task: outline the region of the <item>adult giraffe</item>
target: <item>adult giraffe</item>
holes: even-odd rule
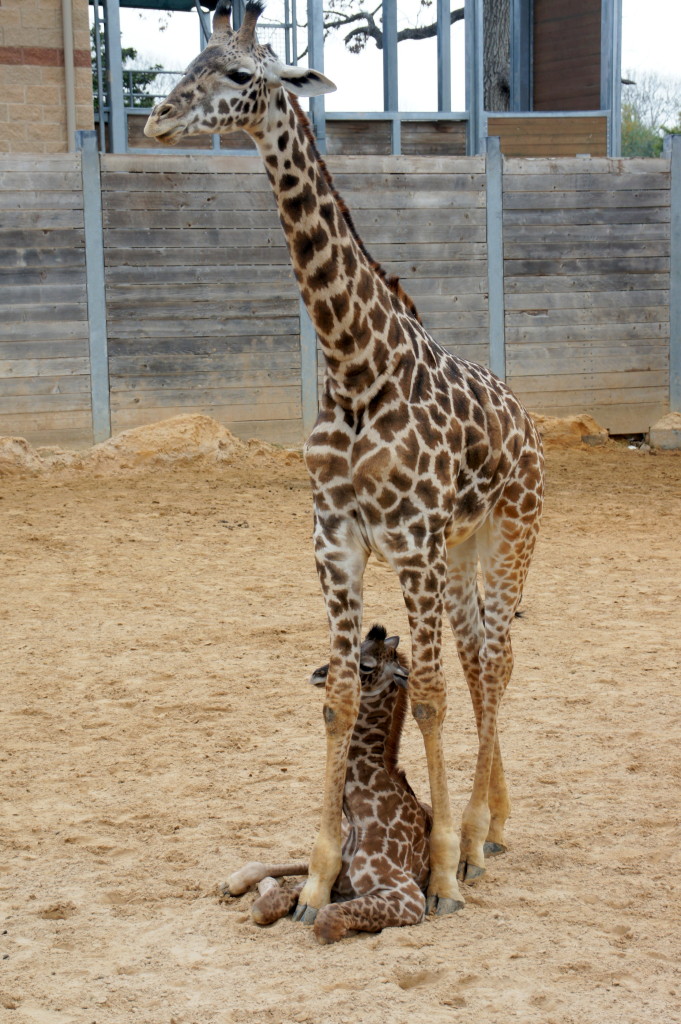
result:
[[[504,851],[504,824],[510,808],[497,735],[497,711],[513,667],[509,632],[520,598],[536,537],[542,501],[543,464],[540,440],[531,419],[507,387],[484,367],[453,357],[430,338],[405,292],[369,257],[319,155],[306,120],[292,96],[309,96],[334,90],[333,84],[317,71],[282,65],[270,47],[258,45],[255,30],[262,4],[249,0],[239,32],[231,30],[229,0],[220,0],[215,12],[211,40],[167,98],[153,109],[145,128],[146,135],[172,144],[189,134],[246,130],[256,141],[274,192],[297,279],[325,355],[326,373],[320,415],[304,450],[314,497],[316,559],[330,626],[330,661],[324,710],[327,756],[321,824],[310,862],[310,875],[299,900],[297,918],[309,924],[327,902],[341,863],[341,812],[348,748],[358,711],[363,575],[370,552],[391,565],[399,577],[409,618],[412,646],[411,705],[425,743],[433,811],[428,909],[447,914],[464,905],[457,879],[470,882],[484,873],[485,855]],[[450,620],[475,710],[479,744],[473,789],[462,819],[461,843],[453,826],[442,743],[447,691],[441,666],[441,630],[445,610]],[[482,570],[484,597],[478,595],[477,564]]]

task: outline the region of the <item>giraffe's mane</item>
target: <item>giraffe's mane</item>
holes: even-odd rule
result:
[[[306,136],[312,148],[323,176],[346,222],[352,236],[372,269],[384,282],[390,291],[397,296],[410,314],[421,324],[421,319],[414,302],[403,288],[398,277],[394,275],[389,275],[379,262],[374,259],[368,251],[355,226],[351,215],[345,202],[336,189],[332,176],[325,162],[318,151],[315,138],[309,120],[300,106],[296,97],[289,93],[289,99],[299,122],[302,126]]]

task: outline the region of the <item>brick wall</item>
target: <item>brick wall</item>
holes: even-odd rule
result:
[[[0,0],[0,153],[55,153],[68,151],[61,0]],[[93,110],[91,80],[88,9],[87,0],[72,0],[76,97],[76,129],[89,129],[93,128]]]

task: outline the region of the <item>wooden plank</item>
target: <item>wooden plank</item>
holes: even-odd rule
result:
[[[126,249],[164,247],[182,247],[186,253],[194,248],[210,245],[219,248],[237,250],[263,246],[273,249],[280,248],[286,252],[283,234],[278,224],[268,229],[235,229],[219,227],[210,230],[172,229],[108,229],[105,233],[105,248]],[[0,231],[0,245],[2,240]]]
[[[15,414],[29,414],[33,415],[44,412],[49,413],[79,411],[86,410],[90,415],[90,398],[89,393],[74,392],[38,394],[4,395],[2,399],[2,409],[3,417]]]
[[[41,170],[45,172],[69,173],[80,173],[80,156],[75,153],[65,153],[53,154],[41,153],[38,161],[35,154],[14,154],[2,153],[0,157],[0,171],[22,175],[34,172],[38,162]]]
[[[540,372],[557,374],[572,373],[592,373],[618,370],[625,373],[641,370],[668,370],[668,352],[663,341],[634,343],[626,342],[595,347],[588,344],[573,345],[568,347],[563,343],[540,343],[509,346],[508,353],[509,373],[516,377],[537,376]]]
[[[157,374],[145,374],[139,375],[128,373],[124,375],[111,374],[111,392],[162,392],[191,391],[202,392],[212,390],[223,390],[228,387],[237,389],[279,387],[300,388],[300,366],[284,370],[254,369],[245,371],[241,368],[228,369],[211,372],[173,372],[165,375]]]
[[[605,180],[588,165],[588,172],[583,169],[587,161],[582,161],[582,171],[559,175],[555,173],[512,174],[509,170],[504,176],[504,186],[507,193],[520,192],[545,192],[575,190],[584,190],[591,191],[605,188],[614,191],[655,189],[661,190],[669,187],[669,174],[664,172],[636,174],[632,173],[610,174]]]
[[[656,308],[661,314],[666,311],[668,296],[668,289],[652,290],[588,291],[589,279],[584,279],[581,288],[575,287],[569,291],[561,292],[543,292],[540,297],[535,293],[520,294],[515,292],[507,296],[506,307],[508,311],[526,311],[541,308],[552,310],[584,310],[590,308],[620,309],[624,307]],[[660,320],[664,320],[666,316],[660,315]]]
[[[188,249],[181,246],[170,247],[161,245],[156,247],[140,248],[132,254],[128,248],[110,247],[105,250],[106,267],[119,266],[136,266],[142,264],[146,266],[207,266],[232,265],[234,258],[234,251],[228,248],[218,249],[207,247]],[[245,247],[239,248],[239,259],[242,264],[263,265],[284,265],[290,268],[290,257],[285,245],[279,246]]]
[[[110,333],[109,344],[110,359],[115,361],[117,357],[129,357],[138,359],[143,366],[148,358],[177,355],[197,356],[226,356],[232,353],[251,353],[258,356],[263,360],[268,360],[274,351],[285,351],[290,352],[299,349],[299,334],[297,328],[295,334],[276,336],[272,334],[248,334],[240,336],[228,336],[218,333],[211,337],[203,336],[193,336],[181,331],[178,337],[160,336],[152,340],[134,335],[127,338],[118,338]]]
[[[507,260],[532,258],[536,259],[549,258],[561,254],[573,259],[580,258],[584,259],[609,257],[614,260],[618,258],[668,257],[670,250],[669,239],[664,239],[638,242],[634,240],[603,239],[590,242],[586,241],[564,244],[559,241],[529,242],[516,243],[507,240],[504,247],[504,255]]]
[[[17,282],[10,287],[3,287],[5,280],[0,275],[0,305],[4,306],[41,305],[60,306],[87,302],[86,290],[84,281],[74,280],[74,274],[69,274],[65,281],[55,284],[46,284],[41,280],[42,274],[37,274],[35,283],[29,283],[26,279],[30,274],[15,275]]]
[[[298,317],[261,319],[253,318],[228,318],[217,320],[211,316],[198,321],[185,319],[153,320],[110,321],[109,326],[109,335],[110,339],[141,338],[171,338],[199,332],[203,338],[213,336],[219,337],[240,336],[246,334],[268,336],[289,335],[300,330]]]
[[[150,190],[134,192],[128,191],[104,191],[103,198],[105,213],[109,220],[115,218],[118,212],[130,210],[158,211],[165,210],[212,210],[220,212],[235,211],[269,211],[273,216],[277,216],[277,205],[271,190],[255,192],[233,192],[210,190],[189,190],[173,188],[172,191],[156,192]]]
[[[89,375],[89,361],[87,357],[65,357],[57,356],[57,358],[9,359],[0,360],[0,379],[15,378],[38,378],[44,376],[54,381],[69,376]],[[57,346],[52,346],[53,351],[57,353]]]
[[[219,227],[228,230],[243,229],[253,229],[280,230],[280,222],[276,210],[231,210],[219,211],[214,208],[202,209],[174,209],[166,207],[155,209],[104,210],[104,227],[110,230],[119,230],[125,228],[134,228],[141,231],[167,230],[173,228],[188,230],[207,229],[211,232]]]
[[[427,179],[422,182],[412,181],[412,188],[408,191],[400,191],[390,188],[384,191],[370,190],[365,191],[355,188],[344,191],[343,197],[349,208],[353,211],[361,209],[403,209],[407,207],[412,211],[434,209],[439,211],[485,208],[485,193],[483,189],[458,190],[448,193],[441,191],[436,192],[427,190]]]
[[[51,412],[40,412],[32,411],[24,413],[15,412],[11,413],[0,412],[0,436],[13,436],[24,437],[33,443],[52,444],[68,438],[76,443],[91,443],[91,414],[89,408],[85,410],[75,410]]]
[[[187,401],[180,391],[178,397],[179,405],[147,405],[143,411],[140,407],[122,408],[112,402],[112,423],[114,432],[157,420],[181,415],[194,414],[208,415],[229,426],[240,421],[301,420],[300,402],[271,403],[266,401],[261,405],[247,405],[219,404],[207,396],[204,402],[201,396],[192,394]]]
[[[522,344],[529,342],[561,340],[565,342],[574,342],[587,341],[595,345],[604,342],[609,343],[613,341],[637,341],[641,339],[667,339],[669,335],[669,323],[631,323],[629,324],[618,324],[558,326],[543,326],[518,328],[510,326],[507,330],[507,344]]]
[[[249,294],[253,288],[256,295],[269,289],[286,289],[288,285],[297,295],[297,287],[289,261],[288,265],[277,264],[253,266],[230,264],[195,266],[172,266],[164,267],[143,265],[134,267],[126,265],[106,267],[106,277],[109,288],[123,291],[129,288],[138,288],[142,292],[151,287],[173,286],[173,290],[184,287],[188,289],[209,287],[217,282],[226,294],[231,288],[248,285]]]
[[[522,158],[510,158],[505,161],[505,178],[521,175],[532,177],[538,175],[566,176],[583,173],[585,163],[590,174],[614,175],[622,178],[652,175],[669,174],[669,159],[661,158],[591,158],[586,161],[580,158],[539,158],[530,160]],[[608,187],[603,184],[599,187]]]
[[[636,247],[648,241],[660,241],[669,242],[669,223],[637,223],[633,228],[631,223],[592,223],[588,225],[567,224],[553,225],[542,223],[508,225],[505,232],[505,240],[507,248],[524,244],[536,246],[543,245],[560,245],[570,250],[574,247],[569,243],[591,241],[594,247],[602,244],[610,247],[613,242],[626,242],[628,247]],[[546,239],[550,232],[555,239]]]
[[[90,395],[90,378],[89,373],[81,376],[37,376],[0,378],[0,397],[2,401],[3,411],[10,411],[5,405],[4,399],[11,396],[76,395],[80,396],[76,407],[89,407]]]
[[[47,191],[78,192],[81,187],[81,178],[79,165],[77,170],[57,171],[44,171],[36,170],[36,159],[34,159],[33,169],[20,172],[4,170],[4,159],[0,166],[0,191],[5,191],[13,193]]]
[[[242,379],[255,379],[258,374],[265,380],[269,379],[269,375],[279,373],[299,374],[301,363],[300,348],[296,347],[291,349],[268,351],[265,361],[261,352],[248,351],[243,353],[222,351],[206,355],[179,353],[149,353],[145,356],[135,355],[112,355],[109,362],[111,376],[119,378],[149,376],[191,375],[214,374],[225,382]]]
[[[668,274],[670,265],[669,257],[642,257],[576,258],[572,255],[568,257],[536,259],[518,257],[511,261],[506,261],[505,272],[507,278],[522,275],[542,277],[570,275],[593,275],[594,278],[601,274],[607,275],[611,281],[613,275],[639,275],[638,282],[642,282],[642,275],[653,274]],[[551,288],[555,287],[555,282],[551,281]]]
[[[557,212],[582,209],[589,211],[605,210],[611,208],[619,210],[649,208],[668,208],[670,204],[670,189],[658,189],[646,188],[626,190],[557,190],[549,192],[518,191],[514,192],[505,191],[504,200],[505,216],[510,216],[517,211],[532,210],[538,207],[545,211],[553,210]]]
[[[27,192],[14,190],[0,193],[0,210],[7,211],[14,211],[33,212],[37,214],[41,211],[75,211],[82,210],[82,191],[67,192],[51,191],[35,191]],[[1,219],[5,224],[5,212]]]
[[[341,195],[355,191],[376,192],[408,193],[414,190],[415,178],[413,174],[409,174],[406,170],[390,174],[365,173],[347,174],[336,174],[334,183]],[[442,173],[429,175],[427,181],[419,181],[419,185],[430,192],[444,192],[449,195],[456,192],[471,192],[478,193],[484,190],[484,175],[480,174],[464,175],[466,174]]]
[[[563,226],[573,227],[583,225],[600,228],[601,225],[627,225],[629,231],[639,237],[639,229],[654,225],[665,225],[669,233],[670,211],[669,206],[613,206],[601,209],[583,207],[568,209],[543,208],[539,203],[540,208],[531,208],[520,210],[506,210],[504,214],[504,227],[509,235],[519,229],[540,225],[545,228],[554,228],[562,233]]]
[[[594,406],[626,405],[640,403],[650,403],[666,400],[667,386],[635,387],[607,389],[597,389],[579,388],[556,391],[547,389],[537,392],[524,391],[523,384],[525,378],[509,378],[509,385],[520,400],[527,404],[535,411],[552,404],[558,404],[575,412],[585,411]]]
[[[590,307],[587,304],[586,308],[557,309],[551,308],[538,308],[533,310],[507,311],[506,324],[508,328],[523,327],[552,327],[557,326],[617,324],[644,323],[668,323],[668,313],[665,309],[663,318],[661,307],[626,307],[622,308],[606,307]]]
[[[622,401],[628,401],[627,396],[632,389],[637,392],[643,389],[658,388],[663,394],[668,385],[668,376],[666,370],[641,370],[634,372],[617,371],[555,374],[544,373],[540,375],[514,375],[513,379],[524,395],[538,392],[544,394],[556,394],[560,392],[584,392],[609,390],[620,394]]]
[[[85,331],[80,339],[58,337],[53,339],[6,341],[4,337],[0,337],[0,361],[4,362],[28,359],[51,361],[53,359],[88,358],[88,349],[87,334]]]
[[[459,295],[423,292],[410,286],[409,293],[413,300],[417,302],[421,314],[446,313],[457,315],[461,312],[486,312],[488,307],[487,297],[484,293],[463,294]]]
[[[119,322],[131,319],[140,322],[140,310],[144,309],[144,321],[163,321],[169,319],[181,319],[185,322],[198,319],[215,318],[221,321],[252,316],[260,322],[266,318],[278,319],[295,317],[298,311],[298,300],[295,296],[276,298],[255,297],[251,300],[228,299],[213,297],[204,298],[200,293],[190,296],[178,296],[176,301],[172,295],[164,301],[163,295],[152,295],[142,306],[137,295],[120,297],[120,292],[116,298],[111,298],[108,303],[109,320]]]
[[[636,292],[642,287],[651,291],[657,289],[661,293],[666,293],[669,287],[669,273],[637,272],[637,265],[632,264],[631,272],[611,273],[601,271],[595,275],[566,274],[555,276],[536,276],[528,275],[514,276],[515,263],[509,263],[506,267],[505,287],[507,296],[514,293],[520,295],[531,295],[535,293],[544,293],[548,294],[569,292],[588,293],[594,296],[600,291],[607,292],[617,290],[621,293]],[[539,300],[531,299],[527,305],[539,305]],[[576,296],[581,301],[581,293]]]
[[[2,342],[23,342],[28,345],[43,342],[49,342],[54,345],[73,340],[81,340],[88,337],[87,320],[82,320],[69,322],[60,320],[40,323],[30,322],[18,322],[5,324],[2,329]]]
[[[25,304],[14,306],[0,304],[0,324],[6,325],[15,324],[33,324],[39,329],[38,325],[48,323],[53,329],[62,317],[68,320],[76,321],[78,320],[87,321],[87,303],[50,303],[48,304]],[[6,327],[2,327],[3,335]]]
[[[18,245],[12,248],[0,248],[0,267],[5,268],[36,267],[48,269],[55,267],[64,267],[83,268],[85,262],[84,239],[78,246],[41,248],[31,245]]]
[[[36,209],[24,210],[16,208],[12,209],[4,209],[1,215],[1,223],[4,230],[38,231],[42,232],[57,229],[83,229],[83,209],[76,208]]]

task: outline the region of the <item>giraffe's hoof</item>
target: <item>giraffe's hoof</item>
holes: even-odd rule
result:
[[[503,854],[507,852],[507,847],[502,844],[490,841],[486,841],[483,846],[485,858]]]
[[[485,868],[466,861],[461,861],[458,868],[457,875],[458,880],[469,884],[481,878],[485,873]]]
[[[307,925],[313,925],[319,911],[315,908],[307,905],[301,905],[299,904],[294,913],[293,920]]]
[[[432,895],[427,898],[426,905],[426,916],[433,913],[437,916],[441,916],[457,912],[464,908],[464,901]]]

